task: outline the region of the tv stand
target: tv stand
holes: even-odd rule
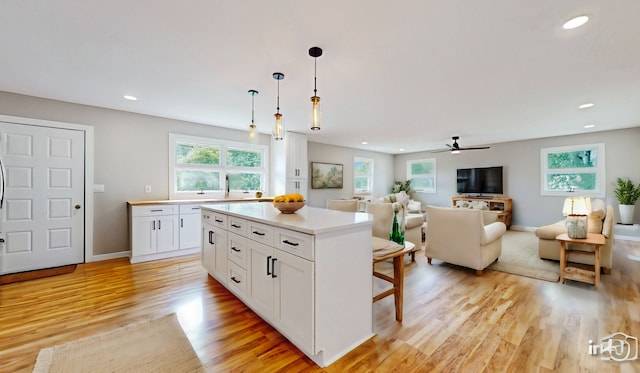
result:
[[[483,212],[495,214],[497,222],[503,222],[507,227],[508,230],[512,223],[512,199],[508,197],[487,196],[483,196],[452,196],[452,207],[459,207],[461,202],[479,202],[477,201],[485,202],[489,209]]]

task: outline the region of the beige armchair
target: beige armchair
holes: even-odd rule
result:
[[[358,212],[358,200],[354,199],[348,199],[350,200],[342,199],[327,199],[326,206],[327,209],[334,210],[350,212]]]
[[[378,203],[368,202],[365,208],[365,212],[369,213],[374,215],[373,231],[373,235],[382,238],[388,239],[392,227],[394,211],[392,203]],[[422,227],[424,220],[422,215],[415,215],[407,214],[404,219],[405,223],[405,240],[414,243],[416,246],[416,251],[422,248]]]
[[[614,214],[612,206],[605,206],[605,202],[599,199],[595,199],[591,201],[592,211],[588,217],[588,233],[601,233],[605,238],[605,245],[600,248],[600,265],[604,273],[610,274],[612,266],[614,235]],[[538,238],[538,250],[540,258],[556,260],[560,261],[560,243],[554,238],[560,234],[567,233],[567,229],[564,220],[553,224],[540,227],[536,229],[535,233]],[[578,263],[592,265],[594,264],[593,248],[587,245],[578,245],[568,244],[567,249],[576,251],[569,254],[568,261]],[[584,254],[579,251],[585,251]]]
[[[430,265],[433,258],[453,264],[475,269],[478,276],[482,275],[485,268],[498,259],[501,253],[502,243],[502,237],[506,231],[506,225],[501,222],[495,222],[485,226],[483,222],[483,215],[481,210],[451,208],[427,206],[427,215],[429,220],[427,225],[425,254]]]

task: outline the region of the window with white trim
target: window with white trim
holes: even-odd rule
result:
[[[546,148],[541,148],[541,194],[563,196],[576,195],[592,197],[605,197],[605,147],[604,143],[580,145]]]
[[[407,180],[411,180],[411,189],[417,192],[432,193],[436,193],[436,159],[434,158],[427,159],[409,160],[407,162]]]
[[[267,174],[267,145],[256,145],[209,138],[174,134],[169,134],[170,184],[170,199],[207,198],[223,198],[226,190],[233,193],[254,195],[255,191],[266,190]]]
[[[368,158],[354,157],[354,194],[373,194],[374,178],[374,160]]]

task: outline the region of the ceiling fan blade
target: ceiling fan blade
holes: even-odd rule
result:
[[[430,152],[431,153],[438,153],[447,152],[451,152],[452,149],[443,149],[439,150],[435,150]]]
[[[446,145],[449,149],[453,149],[454,147],[454,146],[449,144],[445,144],[445,147]]]
[[[491,147],[467,147],[463,148],[459,148],[459,150],[477,150],[488,149]]]

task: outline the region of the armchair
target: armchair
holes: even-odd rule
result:
[[[601,233],[605,238],[605,245],[600,248],[600,265],[604,274],[610,274],[612,266],[614,234],[614,214],[612,206],[605,206],[605,202],[599,199],[594,199],[591,203],[592,207],[591,212],[588,216],[588,223],[587,225],[589,233]],[[567,229],[564,220],[556,223],[540,227],[536,229],[535,233],[538,238],[538,252],[540,258],[556,260],[560,261],[560,243],[554,238],[560,234],[567,233]],[[592,265],[594,264],[593,248],[583,245],[575,245],[569,244],[567,249],[572,250],[577,250],[569,255],[568,260],[570,262]],[[578,251],[585,251],[584,254]]]
[[[451,208],[427,206],[427,215],[429,220],[427,225],[425,255],[430,265],[433,257],[434,258],[453,264],[475,269],[478,276],[483,275],[483,270],[500,257],[502,245],[502,237],[506,231],[506,225],[501,222],[495,222],[485,226],[483,222],[483,215],[481,210]]]
[[[344,211],[349,212],[358,212],[358,200],[354,199],[327,199],[326,204],[326,208],[332,210]]]

